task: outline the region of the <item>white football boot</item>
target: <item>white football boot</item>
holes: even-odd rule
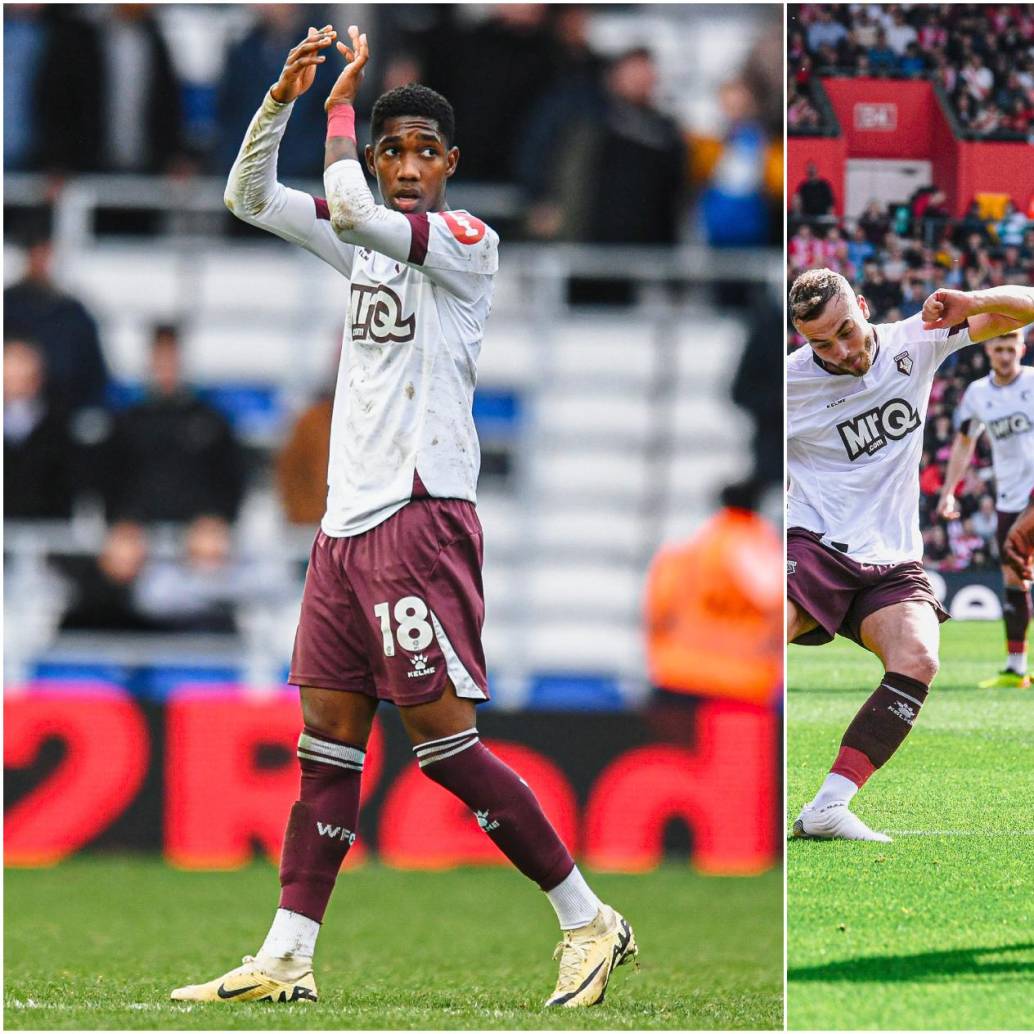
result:
[[[816,806],[812,803],[805,806],[801,811],[793,826],[793,836],[798,838],[839,839],[870,841],[888,843],[893,842],[889,836],[872,830],[849,809],[847,802],[837,801],[821,806]]]
[[[317,1001],[318,997],[313,975],[311,959],[276,959],[245,956],[242,965],[215,979],[203,984],[185,986],[171,991],[171,999],[179,1001],[206,1002],[239,1002],[268,1001],[272,1002]]]
[[[637,959],[638,948],[632,928],[622,916],[607,905],[603,905],[592,922],[576,929],[566,931],[553,956],[560,961],[558,980],[552,996],[544,1003],[548,1007],[581,1007],[599,1004],[603,1001],[612,969]]]

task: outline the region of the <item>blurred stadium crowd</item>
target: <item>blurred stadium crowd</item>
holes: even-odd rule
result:
[[[781,42],[777,18],[770,18],[737,64],[723,67],[708,96],[685,89],[678,5],[645,19],[640,9],[563,5],[75,5],[20,4],[4,7],[4,168],[15,191],[5,195],[4,431],[6,551],[48,555],[46,566],[8,564],[7,593],[24,607],[48,594],[59,602],[62,630],[216,634],[241,631],[242,605],[296,606],[304,564],[297,549],[241,548],[242,516],[259,493],[275,493],[279,522],[305,539],[323,514],[332,384],[322,366],[260,436],[246,432],[252,398],[232,384],[194,376],[198,364],[250,373],[241,343],[255,333],[254,354],[293,327],[276,347],[288,357],[297,338],[288,296],[310,267],[282,264],[285,297],[265,296],[271,316],[243,318],[245,269],[258,270],[273,284],[280,246],[218,212],[218,221],[194,222],[176,247],[177,223],[166,211],[128,204],[137,191],[217,192],[264,91],[309,23],[359,21],[378,51],[358,104],[360,132],[380,91],[417,78],[446,93],[456,109],[462,188],[483,185],[505,200],[484,213],[509,241],[669,247],[688,242],[755,247],[776,244],[782,237]],[[653,331],[680,301],[676,286],[648,314],[640,294],[611,275],[560,295],[566,322],[551,328],[585,350],[599,335],[568,315],[609,303],[611,333],[644,339],[644,355],[569,378],[518,372],[531,362],[535,330],[513,259],[502,275],[485,355],[503,369],[484,377],[474,409],[483,438],[482,482],[506,484],[513,467],[533,468],[539,459],[511,429],[501,452],[484,429],[515,418],[530,397],[545,394],[567,412],[617,399],[635,418],[627,428],[593,424],[581,447],[603,462],[600,440],[628,432],[638,449],[626,493],[645,501],[625,516],[637,545],[605,550],[597,569],[640,586],[663,524],[647,473],[659,453],[672,470],[687,470],[685,452],[638,414],[652,410]],[[280,153],[280,179],[318,191],[322,168],[325,90],[319,81],[297,104]],[[76,185],[125,183],[127,204],[96,207],[86,239],[63,240],[62,206]],[[189,268],[231,277],[214,283],[218,319],[203,326],[201,302],[159,286],[165,267]],[[769,366],[745,363],[735,387],[736,402],[767,428],[780,418],[777,394],[756,389]],[[131,326],[119,322],[119,286],[98,270],[126,277],[145,254],[154,264],[133,289]],[[778,483],[780,459],[759,423],[755,446],[768,483]],[[724,297],[736,297],[733,339],[742,347],[752,299],[733,282]],[[567,504],[580,500],[558,465],[552,477]],[[638,603],[628,591],[619,593],[622,628]],[[270,384],[252,394],[283,404],[283,384]],[[330,325],[323,310],[305,335],[319,341]],[[700,506],[713,505],[718,471],[697,474],[711,486]],[[77,289],[90,265],[97,295]],[[211,363],[223,333],[230,360]],[[511,485],[504,501],[511,514],[522,509]],[[158,298],[166,293],[182,299],[175,312]],[[70,263],[81,279],[62,277]],[[732,339],[715,326],[712,339]]]
[[[974,199],[963,219],[949,218],[942,193],[932,186],[921,189],[906,203],[889,206],[873,199],[857,220],[836,218],[831,185],[810,168],[804,182],[789,185],[792,194],[787,263],[788,285],[804,269],[824,266],[842,273],[868,301],[874,322],[893,322],[917,314],[928,294],[941,287],[970,290],[1006,283],[1034,284],[1034,219],[1028,219],[1013,202],[995,195]],[[974,459],[958,491],[961,519],[944,523],[934,516],[955,432],[953,414],[968,383],[990,372],[984,348],[975,346],[949,357],[934,381],[926,426],[921,471],[921,520],[928,566],[941,570],[997,566],[995,499],[988,436],[980,436]],[[804,345],[803,339],[791,326],[788,331],[788,351]],[[1025,364],[1034,363],[1034,332],[1028,333]]]
[[[782,110],[778,103],[779,57],[773,34],[720,90],[721,111],[700,118],[661,39],[607,39],[603,50],[594,41],[603,12],[588,5],[291,5],[71,5],[21,4],[4,6],[4,167],[7,172],[37,172],[60,178],[81,173],[226,174],[261,95],[261,85],[275,82],[288,49],[304,36],[308,24],[360,20],[378,50],[357,102],[361,138],[377,95],[404,82],[421,81],[447,95],[454,107],[464,180],[518,189],[523,211],[513,231],[538,240],[671,244],[685,236],[686,203],[694,192],[711,232],[742,244],[775,242]],[[281,151],[280,174],[286,181],[321,178],[325,91],[318,85],[298,101]]]
[[[831,127],[820,92],[814,89],[816,77],[824,75],[899,78],[930,78],[946,102],[959,136],[975,139],[1034,141],[1034,11],[1029,4],[791,4],[789,8],[788,124],[791,132],[825,134]]]

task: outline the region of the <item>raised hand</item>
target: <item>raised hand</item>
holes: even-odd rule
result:
[[[351,47],[339,41],[336,45],[337,50],[345,57],[348,63],[340,74],[325,103],[325,109],[329,112],[332,107],[339,105],[353,104],[364,74],[363,70],[369,58],[369,51],[366,34],[360,33],[357,26],[353,25],[348,28]]]
[[[290,51],[277,83],[270,89],[274,100],[280,103],[288,103],[307,91],[313,83],[317,65],[325,61],[325,56],[321,52],[335,40],[337,35],[330,24],[320,29],[309,27],[307,37]]]
[[[972,303],[970,297],[964,292],[947,289],[936,290],[925,300],[922,311],[923,329],[930,330],[948,328],[961,323],[972,314]]]

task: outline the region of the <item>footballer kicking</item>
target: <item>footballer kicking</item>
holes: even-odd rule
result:
[[[991,441],[992,463],[997,491],[997,538],[1004,585],[1003,613],[1006,644],[1006,667],[997,675],[979,683],[979,688],[1027,688],[1031,685],[1027,667],[1027,632],[1031,617],[1030,589],[1006,562],[1004,550],[1006,536],[1021,511],[1026,507],[1034,491],[1034,369],[1020,365],[1025,349],[1022,330],[1017,329],[985,342],[992,373],[969,384],[955,414],[956,433],[937,507],[937,516],[950,521],[961,516],[953,491],[970,464],[981,430],[987,428]]]
[[[787,365],[788,502],[787,565],[787,641],[804,645],[822,645],[841,633],[878,656],[886,672],[848,727],[828,776],[793,824],[793,836],[890,842],[886,835],[872,830],[850,810],[851,800],[872,774],[892,757],[914,725],[938,668],[939,624],[947,619],[922,568],[923,545],[919,525],[919,468],[925,419],[935,370],[949,354],[969,344],[990,340],[1034,321],[1034,287],[1003,286],[970,293],[939,289],[926,300],[921,313],[895,324],[870,324],[867,300],[855,294],[845,277],[827,269],[812,269],[796,279],[789,293],[790,318],[809,344],[790,355]]]
[[[461,799],[507,858],[546,893],[562,928],[559,978],[546,1006],[579,1007],[602,1002],[613,968],[633,960],[638,951],[631,926],[591,891],[527,784],[479,741],[474,706],[488,697],[483,648],[482,532],[474,504],[480,452],[471,410],[478,358],[498,263],[498,236],[478,218],[446,207],[446,187],[458,164],[452,107],[442,96],[421,85],[406,85],[380,96],[372,112],[372,141],[363,154],[385,203],[377,205],[360,165],[352,105],[369,56],[367,39],[352,25],[346,46],[328,24],[296,45],[252,121],[228,180],[225,203],[238,217],[312,251],[348,280],[349,309],[333,411],[327,509],[310,556],[289,681],[299,687],[304,727],[297,744],[302,786],[288,818],[281,857],[279,906],[263,945],[243,965],[208,982],[175,989],[171,998],[183,1001],[316,1001],[313,958],[317,935],[342,862],[355,838],[366,746],[379,700],[396,704],[422,773]],[[348,61],[326,101],[325,201],[282,186],[276,179],[278,149],[295,99],[309,88],[332,46]]]

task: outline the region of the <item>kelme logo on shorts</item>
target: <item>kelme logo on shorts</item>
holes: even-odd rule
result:
[[[436,667],[432,665],[428,666],[427,662],[428,658],[424,655],[417,654],[409,658],[415,669],[407,673],[409,678],[418,678],[435,673]]]
[[[836,425],[851,462],[863,455],[872,455],[891,441],[900,440],[920,426],[920,416],[908,401],[900,398],[896,398]]]

